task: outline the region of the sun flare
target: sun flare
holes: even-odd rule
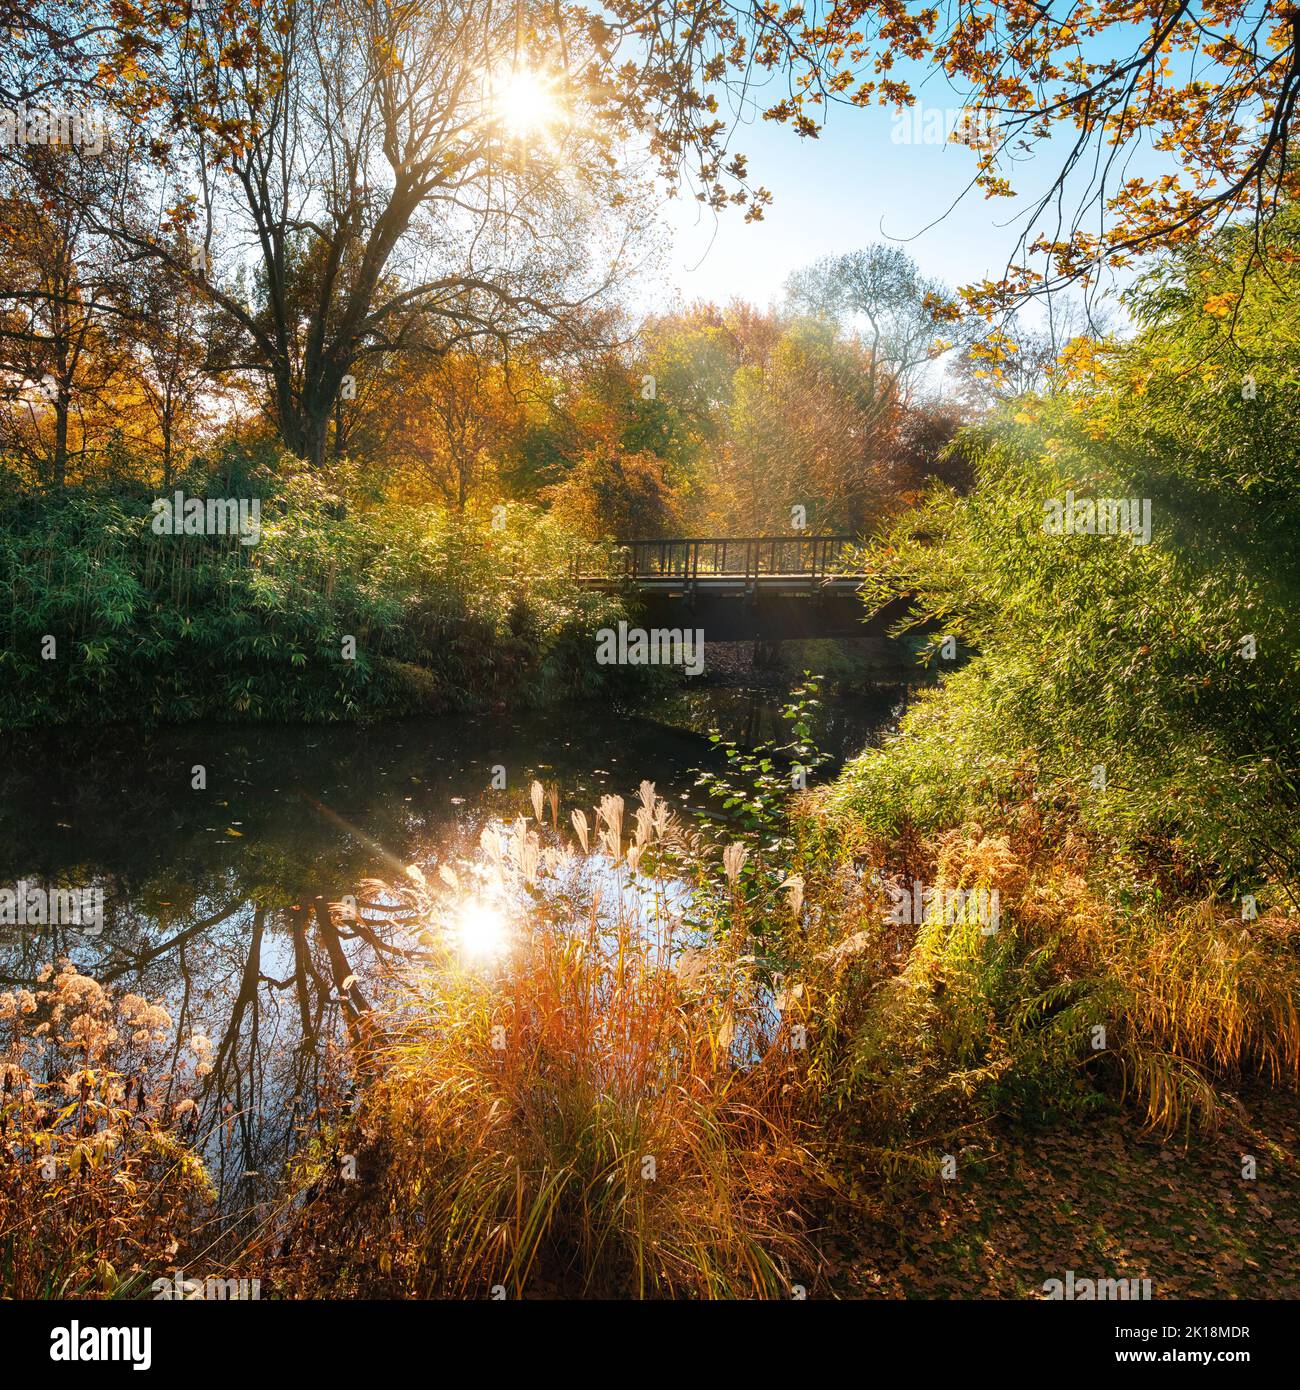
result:
[[[541,71],[525,68],[504,71],[495,81],[491,101],[497,120],[514,137],[547,133],[561,118],[561,110],[554,87],[554,78]]]

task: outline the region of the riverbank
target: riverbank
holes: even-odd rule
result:
[[[51,1261],[80,1293],[139,1296],[174,1265],[262,1281],[265,1296],[512,1296],[630,1295],[1039,1298],[1051,1279],[1150,1278],[1158,1296],[1289,1287],[1296,1194],[1295,1093],[1254,1083],[1256,1022],[1271,977],[1257,946],[1198,1014],[1196,970],[1224,957],[1197,918],[1194,951],[1180,956],[1176,937],[1128,935],[1167,952],[1123,974],[1124,956],[1096,955],[1099,942],[1127,940],[1083,885],[1054,878],[1057,848],[1070,842],[1069,813],[1020,833],[869,840],[854,804],[861,766],[798,803],[795,847],[758,836],[718,848],[694,833],[686,778],[619,799],[644,760],[624,721],[601,749],[577,732],[569,739],[590,779],[570,783],[551,754],[532,754],[537,786],[511,776],[484,816],[455,792],[456,777],[490,762],[449,732],[458,774],[431,775],[430,724],[340,732],[355,745],[355,768],[340,767],[335,733],[321,740],[321,777],[302,758],[308,729],[250,779],[269,751],[254,733],[204,807],[132,811],[101,831],[137,848],[103,877],[134,900],[109,937],[80,945],[80,975],[37,973],[59,938],[18,942],[4,973],[24,985],[0,997],[0,1042],[25,1075],[93,1076],[53,1134],[40,1128],[43,1081],[7,1100],[10,1142],[51,1145],[60,1181],[9,1190],[9,1215],[34,1233],[27,1269]],[[897,854],[929,883],[998,892],[1001,918],[987,934],[974,895],[957,916],[900,922],[887,875]],[[1125,1059],[1153,1044],[1211,1088],[1170,1109]],[[58,821],[87,821],[86,788],[67,785],[30,843],[59,845]],[[1205,1033],[1162,1039],[1158,1001],[1175,999]],[[155,1141],[198,1159],[157,1188],[150,1164]],[[79,1146],[103,1154],[89,1187],[74,1182]],[[228,1128],[229,1104],[247,1094],[262,1101]],[[167,823],[203,815],[183,848]],[[367,755],[366,741],[400,734],[385,758]],[[159,1209],[180,1249],[155,1247]],[[100,1244],[94,1216],[114,1218],[113,1249]],[[97,857],[83,840],[65,848],[79,866]],[[128,1114],[119,1089],[128,1075],[139,1090]],[[58,1225],[41,1225],[49,1201],[64,1202]],[[59,1041],[38,1031],[62,1007]]]
[[[261,519],[255,536],[159,533],[148,491],[128,485],[10,498],[0,511],[0,728],[17,729],[108,723],[144,725],[203,721],[324,723],[546,704],[639,688],[641,671],[601,667],[592,659],[592,633],[624,614],[619,599],[573,583],[569,567],[582,543],[534,507],[508,506],[482,518],[391,502],[358,509],[308,475],[254,470],[248,477],[211,481],[224,494],[254,493]]]

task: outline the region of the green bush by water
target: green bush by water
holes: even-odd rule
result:
[[[388,504],[364,510],[348,509],[316,479],[267,475],[208,485],[209,495],[258,497],[261,513],[261,542],[243,546],[237,536],[154,534],[151,493],[128,488],[12,498],[0,504],[0,727],[20,728],[72,722],[228,720],[330,721],[544,701],[595,694],[607,673],[594,662],[594,631],[622,614],[618,599],[578,588],[567,576],[577,542],[533,508],[508,507],[504,527],[431,509]]]

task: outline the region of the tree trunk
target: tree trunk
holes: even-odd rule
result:
[[[332,420],[339,401],[342,373],[321,371],[295,395],[287,380],[281,380],[277,385],[277,409],[279,417],[281,438],[288,449],[315,469],[322,469],[328,455]]]
[[[169,493],[171,488],[172,460],[172,429],[170,419],[165,419],[162,428],[163,440],[163,477],[162,490],[165,495]]]
[[[315,469],[321,469],[326,461],[331,410],[327,407],[323,412],[318,409],[304,415],[302,436],[303,442],[303,452],[299,455]]]
[[[64,384],[60,383],[55,403],[55,445],[52,463],[53,486],[60,490],[65,486],[66,474],[69,406],[69,394]]]

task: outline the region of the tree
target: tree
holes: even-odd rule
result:
[[[21,0],[0,0],[0,29],[7,37],[0,49],[0,107],[9,113],[43,102],[57,104],[70,98],[86,100],[96,95],[95,78],[100,55],[104,53],[107,39],[118,32],[111,7],[96,0],[43,0],[37,5]],[[0,160],[10,153],[0,144]]]
[[[595,55],[587,38],[559,34],[554,6],[427,0],[415,5],[351,0],[271,0],[252,29],[236,6],[190,14],[183,43],[163,42],[133,58],[160,109],[136,111],[135,149],[143,162],[153,142],[167,144],[166,214],[159,226],[117,207],[105,222],[131,258],[160,263],[192,280],[237,333],[229,371],[249,373],[263,383],[269,412],[287,446],[314,465],[324,461],[334,408],[364,359],[412,350],[447,352],[489,340],[502,345],[580,321],[616,279],[637,201],[635,184],[613,154],[613,140],[627,131],[628,115],[583,71]],[[549,53],[567,52],[568,66],[548,66]],[[155,29],[166,24],[160,7],[146,12]]]
[[[343,374],[374,308],[369,299],[429,201],[485,185],[478,175],[495,162],[498,195],[519,173],[489,154],[475,133],[471,73],[524,72],[501,105],[520,114],[554,81],[559,97],[612,133],[634,136],[665,180],[689,179],[696,197],[713,209],[735,204],[760,218],[770,195],[753,182],[722,110],[753,111],[815,139],[832,105],[910,107],[923,81],[940,78],[970,115],[959,131],[975,158],[970,188],[993,198],[1014,195],[1011,173],[1036,148],[1049,152],[1055,171],[1029,205],[1006,273],[963,291],[969,303],[991,314],[1021,298],[1075,282],[1095,287],[1100,269],[1125,266],[1141,253],[1185,245],[1242,213],[1265,223],[1298,185],[1291,139],[1300,80],[1300,10],[1289,0],[1223,0],[1208,7],[1185,0],[1122,0],[1100,7],[1077,0],[978,0],[959,6],[889,0],[819,0],[785,11],[705,0],[684,20],[679,6],[655,1],[425,0],[399,5],[361,0],[273,0],[258,7],[254,24],[240,0],[222,0],[201,10],[163,0],[99,9],[44,2],[33,12],[4,0],[5,28],[18,39],[0,66],[0,95],[109,80],[118,110],[150,126],[151,153],[184,145],[179,199],[195,198],[205,218],[233,193],[278,297],[290,233],[309,229],[321,244],[331,328],[303,358],[301,383],[284,367],[292,325],[237,319],[275,385],[284,429],[313,447],[332,379]],[[478,277],[450,260],[472,287],[504,307],[527,308],[529,296],[488,273]],[[300,175],[308,162],[330,175],[330,195],[314,207],[302,201]],[[357,274],[346,295],[335,295],[345,266]],[[1136,169],[1130,160],[1141,149],[1156,156]]]
[[[0,195],[0,419],[5,447],[27,461],[45,485],[63,487],[70,463],[86,453],[85,422],[121,369],[127,347],[120,337],[122,286],[110,242],[97,233],[87,209],[111,179],[104,162],[70,151],[31,149],[23,163],[10,165]]]
[[[523,424],[524,410],[504,366],[478,353],[458,351],[432,357],[411,357],[393,364],[393,383],[382,393],[384,420],[383,468],[391,484],[424,500],[433,496],[463,512],[471,497],[490,485],[499,496],[499,475],[514,438]]]
[[[666,479],[662,460],[648,451],[628,454],[616,449],[594,448],[584,455],[561,482],[543,494],[556,518],[580,535],[593,539],[611,538],[625,540],[672,535],[680,527],[680,517]]]
[[[804,43],[815,73],[796,78],[790,94],[766,113],[813,135],[831,102],[909,107],[918,99],[912,82],[896,74],[900,59],[932,82],[937,72],[963,104],[968,117],[954,138],[971,148],[976,162],[969,188],[990,197],[1012,197],[1014,168],[1042,149],[1055,171],[1028,203],[1015,250],[1003,276],[963,290],[966,302],[992,316],[1022,299],[1074,284],[1095,287],[1102,269],[1127,267],[1140,254],[1189,245],[1242,214],[1266,225],[1300,182],[1292,150],[1300,76],[1300,10],[1289,0],[1232,0],[1207,6],[1184,0],[1124,0],[1098,7],[1081,0],[980,0],[964,5],[900,4],[890,0],[853,0],[807,8],[754,54],[764,67],[789,63],[795,43]],[[1132,167],[1133,157],[1146,148],[1157,156],[1145,167]]]
[[[198,443],[199,427],[207,417],[205,398],[211,396],[209,366],[210,315],[190,282],[159,274],[151,267],[151,273],[138,275],[128,288],[132,352],[125,358],[124,373],[140,403],[141,428],[137,432],[137,443],[157,458],[162,489],[170,490],[179,452]]]
[[[880,371],[877,358],[859,339],[841,336],[829,322],[805,320],[787,324],[765,360],[740,366],[734,376],[728,439],[711,472],[708,494],[717,525],[750,533],[789,532],[793,506],[804,506],[811,528],[860,531],[896,506],[904,479],[894,465],[892,442],[899,412],[890,379]]]
[[[891,446],[891,456],[899,477],[918,494],[930,481],[938,481],[959,491],[967,489],[973,481],[973,469],[959,441],[959,432],[969,421],[969,411],[954,402],[940,398],[926,400],[911,406],[901,414]]]
[[[689,506],[702,486],[706,456],[720,448],[731,398],[733,374],[742,356],[739,343],[725,322],[726,314],[711,305],[697,305],[686,311],[654,316],[633,329],[624,324],[610,330],[623,340],[564,383],[551,402],[564,435],[561,446],[568,467],[590,449],[629,454],[652,453],[664,462],[664,476],[682,505]]]
[[[1138,331],[1124,342],[1076,339],[1054,395],[1021,399],[967,433],[978,482],[964,497],[939,490],[904,517],[879,553],[868,603],[905,589],[916,596],[915,622],[933,618],[935,634],[953,634],[975,652],[912,727],[934,764],[910,763],[912,785],[926,785],[931,771],[967,798],[957,817],[979,821],[982,807],[1027,785],[1025,758],[1033,758],[1038,803],[1075,806],[1089,826],[1168,864],[1170,878],[1151,877],[1162,893],[1173,880],[1201,892],[1250,893],[1271,880],[1293,905],[1300,894],[1300,668],[1295,660],[1294,617],[1300,598],[1300,557],[1293,539],[1300,517],[1300,406],[1294,384],[1300,365],[1300,218],[1284,207],[1263,262],[1250,227],[1233,228],[1163,260],[1127,296]]]
[[[1300,79],[1300,9],[1290,0],[1227,0],[1207,6],[1187,0],[1119,0],[1100,7],[1083,0],[981,0],[955,5],[899,0],[822,0],[779,14],[765,7],[746,13],[718,3],[693,14],[688,44],[674,50],[673,7],[616,2],[610,6],[621,21],[640,13],[640,32],[661,62],[671,53],[700,83],[693,88],[698,102],[725,90],[739,110],[745,97],[762,102],[754,75],[777,74],[783,81],[762,114],[814,139],[832,105],[910,107],[942,81],[968,112],[958,136],[975,157],[969,190],[991,197],[1014,197],[1013,173],[1041,150],[1053,171],[1028,203],[1005,273],[962,291],[967,304],[990,315],[1072,283],[1094,288],[1103,269],[1128,267],[1138,255],[1189,245],[1243,214],[1260,229],[1300,190],[1300,173],[1293,152]],[[1132,163],[1143,150],[1156,153],[1145,168]]]
[[[624,449],[649,449],[664,459],[676,494],[689,506],[703,487],[708,458],[722,446],[731,402],[735,369],[743,357],[741,345],[728,326],[726,313],[709,304],[697,304],[682,312],[663,315],[646,324],[636,340],[638,350],[630,367],[630,389],[626,391],[627,417],[620,436]]]
[[[952,345],[943,338],[943,329],[951,320],[949,291],[940,283],[921,276],[915,263],[899,248],[877,243],[859,251],[822,259],[790,278],[785,293],[794,312],[824,316],[860,331],[867,351],[868,387],[873,395],[892,389],[902,401],[910,396],[923,368]]]
[[[1101,341],[1108,333],[1114,317],[1101,308],[1085,306],[1080,300],[1060,296],[1046,306],[1048,311],[1037,326],[1026,325],[1023,315],[1014,316],[997,328],[981,336],[970,336],[952,367],[960,398],[976,410],[986,410],[1001,402],[1034,392],[1051,394],[1068,384],[1068,374],[1062,370],[1062,358],[1074,343]]]

